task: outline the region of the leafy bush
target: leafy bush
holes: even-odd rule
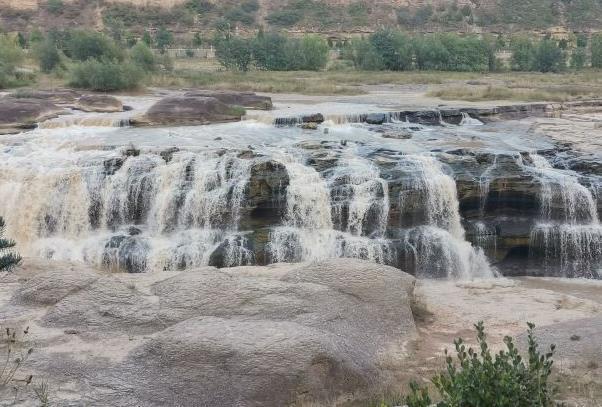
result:
[[[371,35],[369,39],[374,48],[379,55],[385,69],[396,71],[410,69],[412,64],[412,55],[411,44],[408,38],[399,32],[388,29],[382,29]]]
[[[245,39],[227,34],[229,35],[221,37],[216,37],[215,42],[214,40],[215,46],[216,57],[222,66],[224,66],[226,69],[239,70],[244,72],[248,71],[252,61],[252,49],[251,40]]]
[[[384,69],[384,64],[379,53],[370,41],[359,39],[353,39],[343,52],[344,56],[352,61],[353,64],[356,69],[367,70],[379,70]]]
[[[95,32],[79,30],[72,32],[66,45],[69,52],[69,56],[73,59],[79,61],[86,61],[92,59],[123,60],[123,55],[115,43],[103,34]]]
[[[112,91],[130,89],[138,87],[143,76],[141,69],[130,63],[117,62],[104,60],[88,59],[90,60],[76,64],[72,69],[70,73],[70,86],[97,91]]]
[[[535,69],[541,72],[558,72],[566,68],[566,59],[565,54],[562,49],[558,46],[554,40],[548,39],[543,39],[538,45],[535,51]]]
[[[143,42],[139,42],[131,49],[130,54],[131,61],[138,67],[146,72],[152,72],[156,70],[156,62],[155,57],[151,49]]]
[[[593,36],[591,42],[591,49],[592,67],[598,68],[602,68],[602,34],[598,34]]]
[[[19,83],[16,72],[16,68],[23,58],[23,50],[16,44],[15,40],[5,35],[0,35],[0,88],[4,88],[16,85]]]
[[[60,62],[60,55],[59,51],[56,46],[53,42],[49,40],[45,40],[44,42],[40,43],[35,46],[34,52],[39,62],[40,70],[45,73],[49,73],[59,66]]]
[[[578,48],[573,51],[573,53],[571,57],[571,67],[575,69],[582,69],[585,67],[587,58],[586,51],[584,48]]]
[[[12,240],[4,238],[5,226],[4,218],[0,217],[0,272],[9,271],[16,266],[21,262],[21,258],[18,254],[13,251],[13,249],[17,244]]]
[[[63,10],[64,5],[62,0],[48,0],[46,7],[49,13],[54,14],[60,14]]]
[[[267,70],[282,71],[287,69],[288,61],[285,53],[288,40],[288,38],[282,35],[275,33],[262,33],[260,32],[254,40],[252,44],[253,50],[253,58],[258,69]]]
[[[161,51],[163,53],[165,52],[166,48],[170,46],[173,42],[173,34],[164,27],[161,27],[157,33],[155,38],[155,42],[157,46]]]
[[[511,41],[512,60],[511,62],[513,71],[528,71],[532,70],[534,66],[535,46],[529,38],[520,36],[522,37],[513,37]]]
[[[299,41],[293,40],[289,42],[289,46],[287,52],[287,57],[289,60],[289,70],[312,70],[314,71],[322,69],[327,65],[329,49],[327,42],[318,36],[306,35]]]
[[[503,338],[507,349],[493,355],[486,341],[486,336],[483,322],[476,323],[478,350],[466,346],[461,338],[454,341],[457,359],[457,363],[446,353],[446,370],[435,376],[432,381],[443,400],[437,405],[441,407],[472,406],[504,407],[509,406],[536,406],[545,407],[553,405],[553,389],[548,381],[552,371],[554,344],[546,354],[540,353],[534,334],[535,325],[528,323],[528,356],[525,362],[510,337]],[[427,390],[414,384],[411,387],[411,393],[405,400],[409,407],[422,407],[431,405],[431,400]]]

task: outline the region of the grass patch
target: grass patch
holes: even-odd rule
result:
[[[597,97],[600,93],[595,91],[590,88],[582,86],[578,87],[567,87],[563,86],[557,87],[528,88],[516,87],[517,88],[489,85],[485,87],[456,86],[433,90],[427,93],[428,96],[435,97],[445,100],[488,101],[493,101],[502,100],[532,102],[538,101],[545,102],[564,102],[572,99]]]

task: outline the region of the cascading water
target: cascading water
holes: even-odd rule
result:
[[[456,185],[454,179],[443,171],[442,164],[430,155],[411,155],[402,158],[398,166],[405,173],[410,174],[410,181],[405,184],[400,196],[401,200],[400,205],[402,212],[405,203],[404,196],[405,191],[420,191],[426,225],[411,229],[405,233],[405,244],[411,260],[414,264],[418,275],[461,278],[490,277],[496,275],[495,271],[490,268],[487,260],[481,249],[475,248],[465,240],[465,232],[461,222]]]
[[[268,249],[271,262],[306,261],[342,257],[360,258],[381,263],[389,263],[393,261],[393,254],[384,235],[388,210],[387,185],[379,176],[377,169],[368,162],[350,153],[346,154],[342,160],[342,165],[334,170],[328,183],[315,169],[304,164],[304,156],[286,153],[275,157],[286,166],[290,181],[287,191],[287,208],[283,226],[277,227],[271,232]],[[366,236],[368,220],[376,220],[376,226],[372,224],[371,238]],[[347,216],[346,222],[342,222],[343,205]],[[339,229],[334,228],[337,222]]]
[[[204,152],[200,153],[176,152],[168,163],[158,155],[150,154],[87,163],[82,166],[68,166],[48,171],[29,168],[3,171],[0,177],[0,189],[8,199],[0,201],[0,212],[6,214],[9,231],[19,242],[24,254],[64,260],[79,260],[105,266],[110,269],[125,269],[129,271],[143,271],[147,269],[175,269],[208,264],[209,257],[218,245],[227,242],[226,261],[228,265],[248,264],[252,261],[237,231],[243,196],[249,177],[252,160],[238,158],[235,153]]]
[[[529,157],[531,170],[535,173],[540,183],[540,196],[541,220],[534,228],[531,235],[531,247],[532,251],[543,254],[545,269],[554,269],[556,265],[563,276],[575,277],[598,278],[602,277],[602,228],[598,219],[597,204],[591,190],[580,184],[577,175],[569,171],[556,169],[542,156],[530,153]]]

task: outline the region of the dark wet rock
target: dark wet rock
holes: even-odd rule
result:
[[[17,133],[25,129],[31,129],[36,127],[37,123],[58,117],[59,115],[67,113],[64,109],[47,100],[41,99],[35,99],[6,97],[0,99],[0,133]]]
[[[253,92],[240,92],[232,91],[210,90],[195,90],[193,91],[189,91],[183,95],[187,97],[212,97],[227,105],[235,105],[250,109],[269,110],[273,107],[271,98],[266,96],[260,96]]]
[[[181,150],[177,147],[172,147],[167,149],[160,152],[159,154],[163,160],[167,163],[171,162],[174,154],[180,151]]]
[[[123,111],[132,111],[135,109],[131,106],[127,105],[123,105]]]
[[[106,176],[111,176],[115,174],[116,172],[120,170],[123,165],[125,160],[121,157],[116,157],[118,158],[114,158],[106,160],[103,163],[104,170],[103,174]]]
[[[131,125],[140,127],[149,126],[192,125],[202,125],[206,124],[239,121],[244,113],[212,97],[168,97],[161,100],[151,107],[143,116],[131,119]]]
[[[126,157],[137,157],[140,155],[141,151],[141,150],[133,146],[129,146],[123,151],[123,155]]]
[[[323,123],[325,120],[324,116],[320,113],[318,113],[314,114],[306,115],[301,118],[301,122],[304,123]]]
[[[141,273],[146,271],[147,261],[147,255],[150,249],[148,243],[142,238],[135,236],[118,235],[110,238],[105,245],[102,260],[103,267],[109,270],[132,273]]]
[[[127,229],[128,236],[137,236],[141,234],[142,234],[142,230],[136,227],[132,226]]]
[[[124,111],[123,105],[121,101],[115,97],[108,95],[84,95],[77,100],[75,104],[75,109],[87,112],[108,113],[120,112]]]
[[[368,114],[366,117],[365,122],[369,124],[380,125],[386,122],[387,118],[385,114],[383,113],[371,113],[373,114]]]

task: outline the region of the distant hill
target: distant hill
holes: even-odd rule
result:
[[[461,32],[508,32],[544,30],[554,27],[563,27],[570,31],[597,31],[602,29],[602,0],[353,0],[105,0],[0,0],[0,24],[3,30],[27,32],[37,28],[42,30],[80,26],[99,29],[126,31],[139,34],[146,30],[163,26],[183,37],[195,32],[205,33],[211,31],[218,22],[226,22],[241,32],[253,32],[259,27],[296,32],[318,32],[336,35],[350,35],[370,32],[381,26],[395,26],[414,32],[454,31]]]

